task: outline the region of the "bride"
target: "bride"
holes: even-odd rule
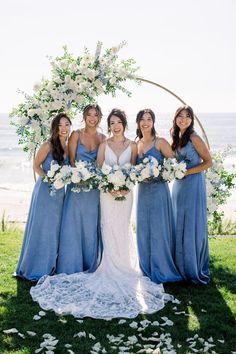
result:
[[[53,310],[58,314],[71,314],[77,318],[89,317],[102,319],[119,317],[134,318],[140,313],[153,313],[165,307],[165,301],[171,300],[172,296],[165,294],[162,284],[155,284],[142,274],[139,265],[137,252],[136,239],[131,230],[131,213],[133,198],[132,192],[123,191],[118,193],[126,196],[125,201],[116,201],[117,191],[109,193],[101,193],[101,224],[103,247],[102,261],[94,273],[77,273],[69,275],[63,274],[42,277],[34,288],[30,290],[33,300],[37,301],[44,310]],[[107,118],[108,130],[111,134],[111,138],[101,144],[98,153],[98,165],[102,166],[104,162],[111,166],[115,164],[122,165],[129,162],[134,164],[137,156],[136,144],[125,138],[124,134],[127,124],[125,112],[114,108]]]

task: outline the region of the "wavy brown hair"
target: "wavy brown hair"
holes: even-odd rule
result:
[[[51,125],[51,135],[49,139],[50,144],[51,142],[51,147],[53,159],[57,161],[60,165],[62,165],[64,161],[64,150],[61,144],[59,137],[59,126],[61,118],[66,118],[70,124],[71,125],[72,124],[70,118],[64,113],[58,113],[53,119]]]
[[[96,112],[99,118],[99,120],[98,124],[100,123],[102,116],[102,112],[100,106],[97,104],[89,104],[84,108],[83,113],[83,120],[86,121],[86,118],[90,109],[95,109]]]
[[[154,138],[156,135],[156,131],[154,126],[155,122],[155,116],[154,112],[150,109],[144,109],[139,111],[136,117],[137,128],[136,131],[136,138],[142,139],[143,135],[140,128],[140,122],[142,119],[145,113],[149,113],[151,116],[153,122],[153,126],[151,132],[151,134]]]
[[[110,113],[107,118],[107,124],[109,134],[110,132],[110,121],[112,116],[116,116],[117,117],[121,120],[123,128],[124,128],[124,131],[127,127],[127,117],[125,112],[117,108],[114,108]]]
[[[174,151],[185,146],[190,141],[190,137],[191,135],[194,131],[194,114],[193,110],[190,106],[186,105],[179,107],[175,113],[173,121],[173,126],[171,130],[172,142],[171,146],[173,151]],[[177,118],[183,110],[186,110],[189,115],[191,119],[191,123],[189,127],[187,128],[182,136],[180,136],[180,128],[177,126],[176,121]]]

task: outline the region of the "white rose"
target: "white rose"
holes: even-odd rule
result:
[[[52,178],[54,176],[54,172],[50,170],[47,172],[47,176],[50,178]]]
[[[111,166],[109,166],[105,164],[103,164],[102,169],[101,169],[103,174],[108,175],[111,171],[112,170]]]
[[[60,167],[60,165],[56,163],[54,164],[52,164],[50,169],[52,170],[50,171],[56,172]]]
[[[175,177],[175,178],[180,179],[182,179],[185,175],[186,174],[181,171],[179,169],[177,172],[176,170]]]
[[[64,183],[59,179],[57,180],[53,183],[53,185],[56,189],[60,189],[64,187]]]

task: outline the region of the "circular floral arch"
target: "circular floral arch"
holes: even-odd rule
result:
[[[38,83],[34,85],[34,92],[31,96],[24,93],[25,101],[11,111],[12,122],[16,127],[19,138],[19,143],[24,145],[24,151],[28,152],[30,156],[34,156],[35,150],[48,138],[52,119],[57,113],[62,112],[68,113],[72,118],[88,104],[96,102],[98,96],[102,94],[115,96],[117,91],[121,91],[131,97],[131,93],[122,85],[129,80],[139,83],[143,82],[154,85],[164,90],[179,100],[181,103],[186,104],[183,100],[170,90],[159,84],[137,76],[138,66],[133,58],[119,61],[118,52],[126,44],[123,42],[118,46],[107,49],[102,55],[102,43],[98,41],[95,52],[92,55],[86,47],[83,56],[76,57],[69,53],[66,46],[62,47],[64,51],[63,55],[55,58],[50,58],[51,70],[51,79],[43,79]],[[198,123],[202,131],[203,137],[209,148],[209,143],[203,127],[199,119],[195,116]]]
[[[68,113],[72,119],[79,112],[83,111],[84,107],[89,104],[97,102],[97,97],[102,94],[115,96],[117,91],[121,91],[131,97],[131,93],[122,85],[129,80],[139,83],[143,82],[156,86],[172,95],[183,104],[187,103],[170,90],[163,86],[155,82],[142,78],[137,75],[138,68],[134,59],[130,58],[126,60],[119,60],[118,55],[119,50],[126,44],[123,42],[118,46],[109,48],[102,53],[102,42],[98,42],[94,54],[91,54],[86,47],[83,56],[74,57],[71,53],[69,53],[66,46],[63,47],[63,55],[55,58],[50,58],[51,70],[51,79],[42,79],[39,83],[34,85],[34,93],[30,95],[23,93],[26,99],[11,111],[10,116],[12,119],[11,123],[16,126],[16,131],[19,137],[19,144],[22,144],[24,151],[28,152],[30,158],[34,156],[36,149],[49,137],[51,121],[54,116],[58,113],[63,112]],[[215,220],[219,220],[217,209],[220,204],[224,204],[227,198],[230,194],[229,190],[234,187],[233,179],[235,176],[224,170],[223,165],[224,154],[219,154],[214,157],[214,163],[213,168],[206,172],[208,192],[208,210]],[[209,149],[209,144],[206,133],[198,117],[195,116],[202,132],[203,137]]]

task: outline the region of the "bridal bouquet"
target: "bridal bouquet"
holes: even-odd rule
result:
[[[54,159],[51,163],[50,170],[48,170],[47,174],[43,177],[43,181],[48,183],[49,187],[50,194],[51,196],[55,195],[56,191],[57,190],[63,188],[63,187],[71,182],[71,170],[70,166],[66,165],[59,165]]]
[[[184,162],[178,162],[176,161],[178,160],[169,158],[168,160],[167,158],[162,167],[162,169],[161,174],[163,179],[168,182],[172,181],[174,179],[182,179],[185,175],[186,169],[186,163]]]
[[[117,165],[111,166],[104,164],[103,165],[99,172],[101,180],[99,185],[99,189],[105,193],[113,191],[121,192],[122,191],[130,191],[134,185],[136,180],[135,167],[128,163],[122,166]],[[120,194],[115,197],[115,200],[121,201],[126,199],[124,195]]]
[[[160,175],[161,167],[158,163],[157,159],[151,156],[148,156],[143,159],[141,163],[135,166],[136,178],[136,179],[139,183],[142,182],[148,182],[155,181]]]
[[[75,163],[75,167],[71,167],[71,181],[74,185],[72,189],[72,191],[78,193],[81,191],[87,192],[98,187],[100,180],[95,163],[94,162],[82,161],[80,160]]]

